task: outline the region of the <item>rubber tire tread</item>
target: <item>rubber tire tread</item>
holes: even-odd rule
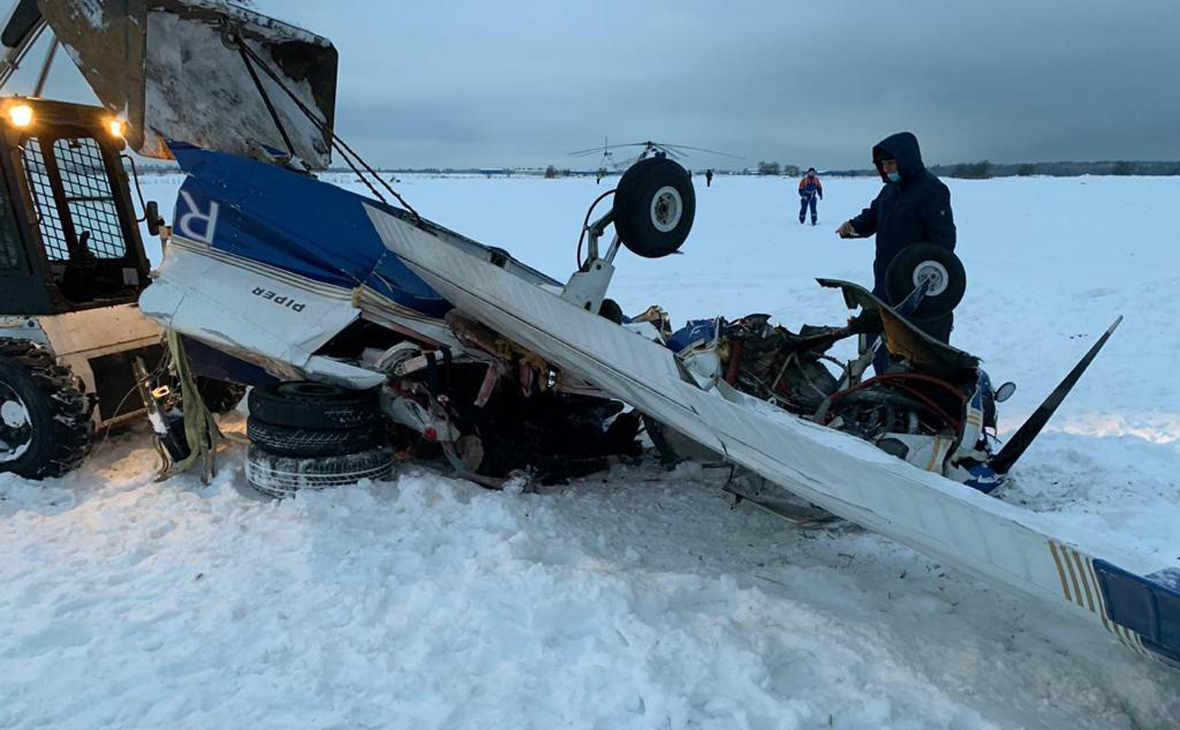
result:
[[[36,480],[62,476],[78,468],[90,452],[93,444],[94,425],[91,418],[95,399],[87,397],[84,382],[67,367],[58,364],[52,352],[45,347],[32,341],[0,338],[0,379],[16,391],[24,402],[33,425],[33,439],[25,453],[13,461],[0,462],[0,472],[11,472],[23,477]]]
[[[300,385],[303,381],[284,381],[251,388],[248,397],[248,404],[250,417],[273,425],[312,429],[344,429],[360,427],[383,421],[384,415],[380,408],[377,389],[355,390],[332,386],[323,386],[331,390],[331,394],[302,395],[291,393],[291,389],[283,386]]]
[[[353,479],[339,477],[338,471],[333,471],[333,467],[346,468],[350,473],[365,472],[380,472],[367,478],[384,479],[391,477],[395,466],[392,449],[374,449],[353,454],[317,459],[306,459],[274,454],[256,445],[251,445],[247,451],[247,480],[251,487],[261,494],[277,498],[287,497],[302,489],[321,489],[355,483]],[[298,484],[282,484],[266,480],[266,470],[278,474],[280,480],[294,475]]]
[[[648,158],[633,165],[625,172],[616,189],[614,200],[614,224],[622,243],[635,254],[647,258],[659,258],[672,254],[682,246],[691,230],[695,215],[695,192],[688,172],[676,162],[665,158]],[[672,231],[665,233],[656,230],[650,220],[651,197],[664,185],[674,185],[680,194],[683,207],[680,221]]]
[[[275,425],[252,418],[247,418],[247,435],[251,443],[277,455],[299,457],[339,456],[373,449],[390,443],[384,422],[380,422],[348,429],[313,429]]]

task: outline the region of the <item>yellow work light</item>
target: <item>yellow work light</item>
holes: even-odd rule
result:
[[[21,103],[8,107],[7,112],[10,123],[17,128],[25,128],[31,126],[33,119],[33,110],[30,105]]]

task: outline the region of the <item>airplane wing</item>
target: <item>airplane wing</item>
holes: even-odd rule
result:
[[[854,437],[805,421],[769,404],[720,385],[704,390],[683,373],[674,353],[470,254],[438,242],[427,232],[371,206],[368,212],[385,245],[459,310],[625,402],[807,501],[931,556],[981,576],[994,585],[1032,597],[1105,631],[1133,651],[1180,667],[1180,594],[1159,577],[1176,568],[1159,564],[1159,557],[1122,554],[1094,536],[1071,534],[1049,516],[1032,513],[903,462]]]

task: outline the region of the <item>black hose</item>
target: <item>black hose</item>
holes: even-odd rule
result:
[[[245,51],[245,45],[239,37],[237,41],[239,54],[258,92],[262,98],[275,126],[279,132],[290,156],[295,156],[294,148],[281,120],[259,78],[249,57]]]
[[[399,194],[356,153],[323,121],[317,118],[313,111],[306,106],[298,97],[265,63],[259,56],[238,38],[239,49],[259,66],[277,86],[287,94],[305,117],[322,132],[330,136],[333,146],[337,148],[346,162],[353,171],[379,200],[386,202],[384,198],[360,173],[356,166],[348,157],[351,156],[411,213],[417,221],[421,222],[422,218],[412,206]]]
[[[606,197],[615,193],[617,188],[604,192],[593,201],[586,214],[577,245],[577,253],[576,257],[577,263],[577,270],[583,271],[583,264],[581,255],[582,248],[589,222],[591,216],[595,207]]]

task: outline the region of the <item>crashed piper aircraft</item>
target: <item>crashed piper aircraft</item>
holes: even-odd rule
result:
[[[1134,652],[1180,666],[1180,568],[1156,555],[1125,554],[1107,546],[1099,536],[1070,534],[1052,520],[986,495],[1020,456],[1113,331],[1113,326],[1002,450],[992,451],[997,407],[1011,387],[993,388],[977,358],[923,336],[908,320],[922,311],[949,311],[962,295],[961,269],[953,258],[919,247],[897,271],[894,308],[849,281],[820,280],[862,313],[847,325],[787,331],[757,317],[700,324],[677,337],[657,312],[626,322],[606,298],[619,249],[656,259],[680,249],[691,229],[696,201],[689,175],[657,149],[623,174],[608,212],[584,227],[588,256],[565,283],[536,271],[503,250],[480,244],[379,197],[386,186],[333,133],[335,51],[327,40],[242,9],[207,0],[149,0],[139,3],[63,3],[65,16],[45,16],[81,67],[97,69],[91,82],[107,107],[126,111],[137,131],[128,141],[145,154],[174,157],[187,173],[165,241],[165,258],[139,300],[143,313],[179,336],[175,354],[183,368],[251,385],[249,479],[261,491],[276,494],[388,474],[394,446],[433,450],[459,473],[494,487],[529,470],[557,479],[634,452],[640,413],[654,425],[670,459],[691,443],[760,480],[757,490],[739,486],[738,493],[774,511],[782,498],[862,525],[1105,632]],[[373,199],[315,180],[308,172],[325,167],[333,148],[369,182]],[[878,333],[881,337],[852,363],[832,363],[825,353],[836,340]],[[90,32],[67,33],[69,23],[86,23],[122,51],[99,64]],[[862,377],[876,346],[888,349],[894,368],[873,378]],[[187,49],[219,49],[193,68],[174,60]],[[201,123],[232,108],[243,123]]]

